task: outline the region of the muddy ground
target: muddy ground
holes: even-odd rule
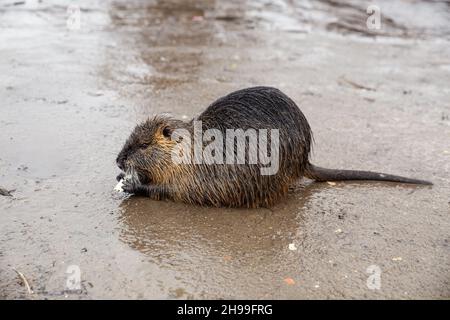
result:
[[[11,196],[0,196],[0,298],[53,299],[144,298],[254,298],[258,299],[361,298],[389,299],[450,298],[450,22],[450,5],[441,1],[379,1],[383,28],[373,31],[366,28],[366,1],[211,1],[81,1],[81,28],[67,27],[69,1],[7,1],[0,3],[0,187],[13,191]],[[154,113],[167,112],[184,119],[193,116],[222,94],[255,84],[276,86],[296,100],[311,124],[315,139],[312,161],[321,166],[377,170],[434,181],[432,188],[385,183],[314,183],[304,180],[292,188],[288,198],[271,209],[249,210],[203,208],[121,195],[112,192],[118,170],[113,161],[134,124]],[[381,287],[367,286],[370,269],[381,271]],[[80,268],[81,286],[78,290],[66,284]],[[24,275],[33,290],[31,295],[14,269]]]

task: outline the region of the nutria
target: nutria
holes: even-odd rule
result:
[[[430,182],[386,174],[366,171],[324,169],[313,165],[309,161],[312,136],[310,127],[305,117],[296,104],[286,95],[276,88],[268,87],[254,87],[233,92],[217,100],[198,116],[187,123],[167,116],[157,116],[137,126],[127,140],[116,161],[120,169],[130,174],[132,178],[123,181],[123,190],[128,193],[147,196],[153,199],[170,199],[198,205],[237,207],[269,207],[286,195],[291,184],[302,176],[319,181],[358,180],[373,180],[417,184],[431,184]],[[201,121],[203,132],[213,128],[226,135],[226,129],[279,129],[279,146],[278,150],[279,166],[278,171],[274,174],[265,175],[261,173],[262,163],[227,164],[185,163],[177,163],[172,160],[173,151],[184,137],[174,139],[172,135],[176,130],[183,129],[193,134],[195,121]],[[124,176],[123,172],[118,176],[118,180]],[[244,142],[246,151],[249,146]]]

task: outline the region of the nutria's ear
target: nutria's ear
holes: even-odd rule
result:
[[[173,131],[172,127],[171,127],[167,125],[168,126],[163,127],[162,132],[164,137],[169,138],[171,137]]]

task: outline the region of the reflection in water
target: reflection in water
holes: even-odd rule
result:
[[[217,3],[213,0],[205,0],[201,1],[153,1],[132,1],[125,3],[114,3],[109,12],[113,28],[119,32],[125,34],[124,40],[128,46],[136,49],[136,57],[122,57],[125,65],[115,74],[106,75],[108,78],[121,79],[126,83],[137,83],[146,85],[156,91],[173,87],[180,84],[195,81],[200,67],[205,61],[203,55],[205,48],[211,45],[220,45],[223,40],[222,25],[226,23],[221,14],[223,5]],[[233,11],[237,11],[240,6],[235,6]],[[233,20],[234,25],[239,21]],[[227,12],[227,17],[231,14]]]
[[[187,279],[187,287],[191,284],[212,283],[220,286],[232,284],[237,288],[247,282],[266,280],[279,283],[280,278],[273,279],[276,274],[295,274],[299,265],[297,255],[288,249],[288,244],[295,241],[300,251],[302,239],[303,209],[311,194],[324,186],[312,184],[290,193],[285,201],[271,209],[246,210],[248,209],[209,208],[192,206],[180,203],[154,201],[144,198],[132,197],[123,201],[120,207],[121,214],[120,221],[122,225],[120,239],[134,249],[144,254],[151,263],[176,272],[181,279]]]
[[[122,239],[134,248],[161,262],[167,259],[174,260],[181,252],[186,253],[192,250],[192,254],[203,253],[220,258],[236,254],[244,256],[253,252],[281,249],[279,241],[289,240],[295,233],[301,220],[301,210],[313,187],[310,185],[297,195],[292,194],[282,203],[271,209],[255,209],[213,208],[192,206],[181,203],[154,201],[145,198],[131,197],[123,201],[121,205],[121,221],[126,225],[122,234]]]

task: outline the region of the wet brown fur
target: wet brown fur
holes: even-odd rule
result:
[[[254,87],[234,92],[215,101],[201,115],[187,123],[165,116],[157,116],[137,126],[128,139],[118,157],[117,162],[120,168],[125,171],[131,168],[138,174],[138,179],[123,186],[126,192],[145,195],[157,200],[168,199],[199,205],[237,207],[269,207],[285,196],[291,183],[304,176],[320,181],[335,180],[360,180],[365,179],[394,181],[412,183],[427,183],[423,181],[376,173],[359,171],[323,169],[310,164],[308,159],[311,147],[312,134],[308,122],[298,107],[291,99],[276,88],[266,87]],[[279,154],[279,169],[276,174],[265,176],[260,173],[261,164],[177,164],[172,161],[171,154],[176,143],[169,137],[174,129],[187,129],[193,138],[193,120],[202,121],[202,131],[213,128],[220,130],[225,138],[225,129],[278,129],[280,145]]]

